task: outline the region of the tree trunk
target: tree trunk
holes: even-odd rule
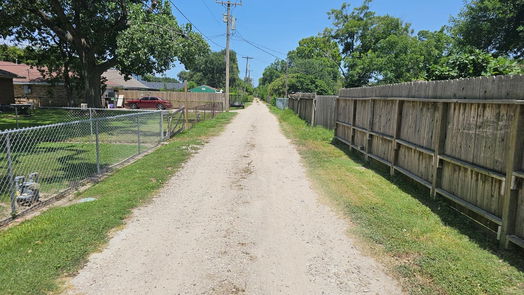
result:
[[[102,107],[101,98],[101,91],[100,87],[101,81],[101,74],[95,71],[87,71],[84,80],[84,93],[86,101],[89,107],[99,108]]]
[[[101,72],[97,68],[96,60],[94,56],[89,56],[88,57],[89,53],[83,52],[80,57],[81,65],[81,74],[83,82],[84,89],[84,96],[87,103],[89,107],[98,108],[102,106],[101,101]]]

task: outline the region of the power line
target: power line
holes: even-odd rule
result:
[[[221,48],[225,48],[225,47],[217,43],[210,38],[206,35],[199,29],[194,24],[176,5],[172,0],[168,0],[182,16],[189,22],[192,26],[196,30],[209,41],[217,46]]]
[[[286,55],[286,54],[280,51],[272,49],[258,43],[251,41],[248,42],[252,43],[256,45],[269,51],[271,51],[277,54],[282,55]],[[240,41],[245,41],[247,42],[248,40],[245,38],[243,36],[238,30],[236,30],[235,35],[239,35],[238,36],[240,39]]]
[[[284,60],[284,59],[276,55],[261,47],[246,39],[241,37],[241,40],[256,48],[265,53],[272,56],[277,59],[280,60]]]
[[[201,1],[207,9],[210,14],[211,14],[213,18],[217,23],[221,24],[221,22],[217,19],[215,15],[212,11],[210,7],[209,7],[205,1],[206,0],[201,0]]]

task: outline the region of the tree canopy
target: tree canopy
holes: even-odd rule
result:
[[[457,17],[452,18],[452,32],[456,38],[457,43],[463,46],[468,46],[491,53],[493,53],[497,56],[506,55],[510,55],[521,58],[524,57],[524,0],[470,0]]]
[[[56,47],[61,54],[69,54],[74,61],[69,64],[81,79],[85,97],[90,106],[100,106],[101,74],[110,68],[116,67],[124,74],[151,74],[167,70],[177,60],[190,64],[194,62],[195,51],[200,51],[208,45],[197,34],[188,32],[190,28],[180,28],[171,12],[168,1],[109,0],[77,1],[73,0],[0,0],[0,36],[45,51]]]
[[[178,76],[180,81],[194,82],[199,85],[205,84],[217,88],[225,88],[226,73],[225,70],[226,66],[225,55],[225,50],[221,51],[215,52],[208,51],[207,54],[203,54],[195,59],[194,63],[185,66],[189,70],[180,72]],[[241,85],[241,80],[239,77],[239,71],[237,55],[235,51],[230,51],[230,85],[233,87],[237,87]]]

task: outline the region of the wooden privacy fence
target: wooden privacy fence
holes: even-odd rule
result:
[[[299,115],[299,117],[306,121],[313,126],[322,126],[328,129],[333,130],[335,127],[335,109],[337,96],[320,96],[313,93],[298,93],[290,96],[289,103],[289,108]]]
[[[335,112],[337,96],[321,96],[317,95],[315,99],[315,113],[314,111],[315,116],[313,121],[315,126],[322,126],[326,128],[331,130],[335,129],[335,123],[336,121],[335,116]]]
[[[118,91],[118,95],[124,95],[124,100],[137,99],[146,96],[153,96],[161,98],[170,101],[173,105],[174,108],[180,108],[184,106],[191,108],[210,103],[220,103],[220,110],[223,110],[225,105],[225,93],[208,93],[186,92],[153,91],[122,90]]]
[[[289,108],[295,112],[302,119],[311,124],[314,114],[314,104],[315,94],[311,93],[298,93],[290,95],[289,101]]]
[[[372,158],[389,166],[391,174],[399,171],[430,189],[432,197],[442,196],[473,212],[480,221],[498,225],[498,237],[505,248],[511,242],[524,248],[524,76],[500,76],[446,81],[416,82],[382,86],[347,89],[341,90],[336,105],[336,138],[365,155],[366,159]]]

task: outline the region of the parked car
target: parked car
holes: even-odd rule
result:
[[[173,107],[171,103],[169,101],[156,97],[142,97],[142,98],[135,100],[130,100],[126,101],[125,106],[132,109],[157,109],[161,110],[168,109]]]

